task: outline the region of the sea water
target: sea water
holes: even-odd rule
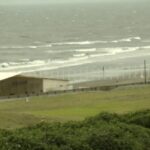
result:
[[[56,69],[68,68],[74,72],[80,70],[81,73],[83,68],[88,68],[88,72],[95,67],[101,69],[104,65],[112,68],[118,66],[118,67],[123,66],[128,67],[133,65],[134,66],[142,64],[145,58],[149,64],[150,52],[150,2],[114,2],[80,3],[50,4],[46,5],[42,4],[26,5],[0,5],[0,71],[20,71],[24,72],[37,71],[49,71]]]

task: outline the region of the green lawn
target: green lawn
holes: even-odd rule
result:
[[[144,109],[150,109],[150,85],[145,86],[139,85],[141,86],[136,86],[124,87],[118,88],[111,91],[88,92],[80,93],[72,93],[61,95],[56,96],[34,97],[29,99],[29,103],[24,100],[26,99],[10,101],[6,101],[0,102],[0,128],[14,128],[21,127],[34,124],[43,121],[49,121],[47,122],[56,121],[81,120],[87,117],[92,116],[99,113],[103,111],[121,113],[126,113],[130,111],[134,111]]]

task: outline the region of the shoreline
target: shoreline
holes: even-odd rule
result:
[[[147,70],[149,76],[150,68],[150,52],[149,55],[143,55],[145,56],[139,54],[139,56],[134,56],[134,53],[127,58],[123,58],[122,59],[123,55],[118,56],[112,56],[102,57],[102,59],[98,58],[94,61],[88,62],[87,60],[83,60],[80,62],[73,61],[69,63],[66,61],[63,65],[59,62],[48,62],[47,64],[41,63],[40,62],[40,66],[31,64],[31,66],[23,66],[26,68],[16,68],[8,69],[10,68],[1,69],[0,73],[1,72],[21,72],[24,74],[39,74],[40,76],[53,77],[62,78],[66,79],[67,78],[71,80],[75,80],[76,79],[81,80],[85,79],[90,81],[91,79],[94,80],[102,79],[104,75],[103,72],[103,68],[105,68],[105,77],[107,78],[111,78],[129,75],[138,73],[142,75],[144,68],[144,60],[146,60]]]

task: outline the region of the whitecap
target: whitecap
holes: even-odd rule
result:
[[[0,64],[2,68],[8,67],[9,65],[9,63],[4,63]]]
[[[64,42],[56,43],[52,43],[52,45],[89,45],[101,43],[108,43],[108,41],[78,41],[76,42]]]
[[[130,38],[125,38],[111,41],[111,43],[115,43],[124,42],[132,42],[132,40],[141,40],[141,37],[128,37]]]
[[[105,53],[91,54],[90,53],[89,57],[96,57],[103,56],[112,55],[116,55],[122,53],[132,52],[137,50],[141,47],[117,47],[113,48],[108,48],[102,49],[106,52]]]
[[[120,41],[116,40],[114,40],[110,42],[114,43],[118,43]]]
[[[133,37],[133,39],[137,40],[141,40],[141,37]]]
[[[23,58],[25,59],[20,59],[20,61],[27,62],[29,62],[31,60],[27,58]]]
[[[87,49],[77,49],[74,51],[79,52],[94,52],[98,49],[94,48],[89,48]]]
[[[11,66],[14,65],[12,66],[16,65],[19,65],[21,63],[15,62],[11,62],[7,63]]]
[[[47,44],[45,45],[38,45],[37,48],[41,47],[42,49],[42,47],[45,48],[49,47],[47,48],[52,47],[52,44]]]
[[[121,42],[131,42],[132,40],[132,38],[128,38],[119,40]]]
[[[52,47],[52,44],[46,44],[48,45],[44,45],[41,47]]]
[[[80,53],[82,54],[75,54],[72,56],[77,57],[82,57],[86,55],[85,53]]]
[[[123,53],[135,51],[139,49],[141,47],[119,47],[115,48],[107,48],[106,51],[111,54],[114,55],[119,53]]]
[[[43,60],[34,60],[27,63],[37,65],[41,64],[39,65],[44,64],[45,64],[45,61]]]
[[[1,46],[0,48],[3,49],[21,49],[26,47],[23,46]]]
[[[36,49],[38,47],[36,46],[29,46],[26,48]]]
[[[12,46],[1,46],[0,49],[26,49],[24,48],[36,49],[42,47],[40,48],[44,47],[42,48],[46,47],[44,48],[51,47],[53,46],[51,44],[47,44],[45,45],[37,45],[39,46],[33,45],[19,46],[20,45]]]
[[[142,46],[144,47],[140,47],[146,49],[150,49],[150,46]]]
[[[27,60],[29,61],[19,63],[15,65],[15,63],[3,63],[3,67],[1,67],[1,70],[5,71],[8,70],[20,70],[26,72],[30,71],[29,72],[37,70],[49,70],[64,67],[80,65],[82,64],[94,62],[98,60],[99,59],[93,59],[96,57],[106,56],[109,55],[111,59],[111,55],[115,55],[123,53],[127,53],[139,49],[139,47],[119,47],[115,48],[111,47],[107,47],[109,48],[101,49],[97,52],[100,52],[97,54],[88,54],[88,55],[85,53],[74,54],[74,56],[65,60],[49,60],[51,61],[45,60],[31,60],[33,61]],[[101,51],[102,49],[102,53],[100,53]],[[105,60],[105,57],[104,58],[103,60]]]

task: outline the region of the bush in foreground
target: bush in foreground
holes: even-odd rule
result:
[[[47,124],[49,123],[42,123],[31,127],[19,129],[12,131],[0,130],[0,149],[3,150],[149,150],[150,144],[150,112],[149,110],[144,111],[122,115],[103,113],[85,120],[81,122],[55,123]]]

